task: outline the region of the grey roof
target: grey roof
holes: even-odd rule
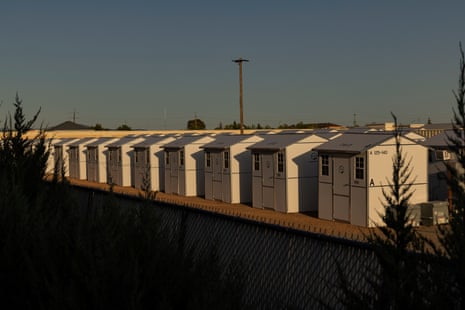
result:
[[[277,133],[281,134],[306,134],[313,133],[313,129],[283,129]]]
[[[76,146],[83,145],[87,144],[92,141],[96,139],[94,138],[83,138],[81,139],[80,139],[69,144],[70,147],[74,147]]]
[[[97,147],[101,145],[106,145],[106,143],[110,143],[117,138],[111,137],[101,137],[103,138],[98,138],[97,140],[93,142],[88,144],[87,147]]]
[[[221,135],[215,137],[215,140],[202,146],[201,147],[201,148],[208,149],[224,149],[228,148],[233,145],[241,142],[242,141],[254,136],[255,135]]]
[[[192,144],[199,140],[209,136],[212,137],[209,135],[184,135],[173,141],[162,146],[161,145],[162,148],[171,149],[178,149],[182,148],[187,145]]]
[[[145,138],[145,140],[131,146],[134,148],[142,148],[147,147],[153,145],[159,144],[161,143],[168,138],[176,138],[176,136],[172,135],[153,135]]]
[[[76,140],[78,139],[76,138],[64,138],[59,141],[55,143],[52,144],[55,146],[60,146],[67,145],[75,141]]]
[[[271,135],[262,136],[264,140],[256,143],[251,146],[247,147],[247,149],[254,150],[282,150],[289,146],[293,144],[299,143],[300,141],[306,139],[314,134],[275,134]]]
[[[130,136],[124,136],[126,137],[119,138],[119,139],[105,146],[108,148],[113,148],[123,146],[131,143],[132,142],[136,143],[140,142],[139,139],[144,137]]]
[[[436,124],[426,124],[423,126],[419,128],[416,128],[419,130],[424,129],[429,130],[440,129],[444,130],[448,130],[452,129],[452,123],[438,123]]]
[[[379,132],[380,130],[378,129],[366,127],[351,127],[344,132],[347,133],[364,133],[375,132]],[[384,124],[383,125],[384,127]]]
[[[334,131],[319,132],[318,131],[314,133],[315,135],[325,139],[328,140],[330,140],[342,134],[340,133],[342,132]]]
[[[446,137],[450,136],[453,137],[455,133],[451,130],[447,130],[424,141],[423,143],[425,146],[432,147],[439,147],[444,148],[449,146],[448,138]]]
[[[393,137],[393,133],[372,133],[368,134],[352,133],[344,133],[344,134],[317,147],[314,149],[320,152],[332,152],[345,153],[356,154],[360,153]]]

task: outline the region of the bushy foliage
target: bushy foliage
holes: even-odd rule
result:
[[[187,125],[187,129],[190,130],[202,130],[206,129],[206,125],[205,122],[200,119],[196,118],[195,119],[189,120],[188,119]]]
[[[123,124],[119,126],[118,125],[117,130],[127,131],[131,131],[132,129],[131,127],[126,124]]]
[[[229,309],[241,308],[241,287],[237,281],[228,279],[228,270],[220,265],[214,248],[200,256],[185,248],[181,239],[167,234],[160,226],[155,207],[151,202],[142,200],[138,207],[128,207],[119,204],[112,192],[101,202],[91,193],[85,201],[80,200],[73,189],[57,175],[50,181],[44,181],[45,162],[48,154],[44,145],[37,147],[38,143],[43,143],[43,134],[36,140],[28,140],[23,134],[32,126],[33,121],[25,122],[21,101],[17,98],[15,108],[14,130],[6,125],[2,141],[1,156],[9,161],[1,160],[0,213],[0,298],[3,306],[13,309]]]

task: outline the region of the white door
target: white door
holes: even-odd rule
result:
[[[216,152],[211,154],[212,162],[212,183],[213,199],[222,200],[222,153],[220,152]]]
[[[349,222],[350,220],[350,164],[350,158],[341,158],[335,157],[333,160],[333,218],[337,220],[345,221]]]
[[[262,186],[263,191],[262,198],[263,207],[266,208],[274,209],[274,178],[274,154],[262,154],[262,161],[263,165],[262,174],[263,179],[262,180],[263,188]]]

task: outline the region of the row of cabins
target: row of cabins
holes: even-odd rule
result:
[[[392,161],[395,154],[395,139],[392,133],[360,131],[341,133],[336,131],[296,132],[273,134],[236,135],[230,134],[129,136],[122,138],[94,138],[53,140],[54,169],[62,175],[94,182],[114,184],[187,196],[198,196],[230,203],[250,204],[255,208],[264,208],[286,213],[307,212],[318,212],[318,218],[347,222],[355,225],[371,227],[382,223],[384,197],[383,192],[389,192],[389,185],[392,179]],[[428,192],[428,147],[424,145],[422,137],[411,132],[401,136],[402,153],[411,161],[411,184],[414,194],[410,200],[412,204],[425,202],[433,195]]]

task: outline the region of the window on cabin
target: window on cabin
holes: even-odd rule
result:
[[[226,151],[223,153],[224,159],[224,168],[227,169],[229,168],[229,153],[230,152]]]
[[[149,164],[150,162],[150,150],[148,147],[146,150],[145,156],[146,156],[145,160],[146,158],[146,164]]]
[[[277,170],[280,174],[281,173],[284,171],[284,156],[283,152],[278,152],[277,157]]]
[[[165,161],[166,165],[169,165],[170,163],[169,154],[170,153],[166,151],[165,154]]]
[[[206,167],[211,167],[211,154],[210,152],[206,152],[205,155]]]
[[[321,175],[325,176],[329,176],[329,155],[321,155]]]
[[[355,178],[358,179],[363,180],[364,178],[365,165],[363,157],[356,157],[355,160]]]
[[[255,171],[259,171],[260,169],[260,157],[259,153],[255,153],[253,154],[254,162],[254,169]]]

